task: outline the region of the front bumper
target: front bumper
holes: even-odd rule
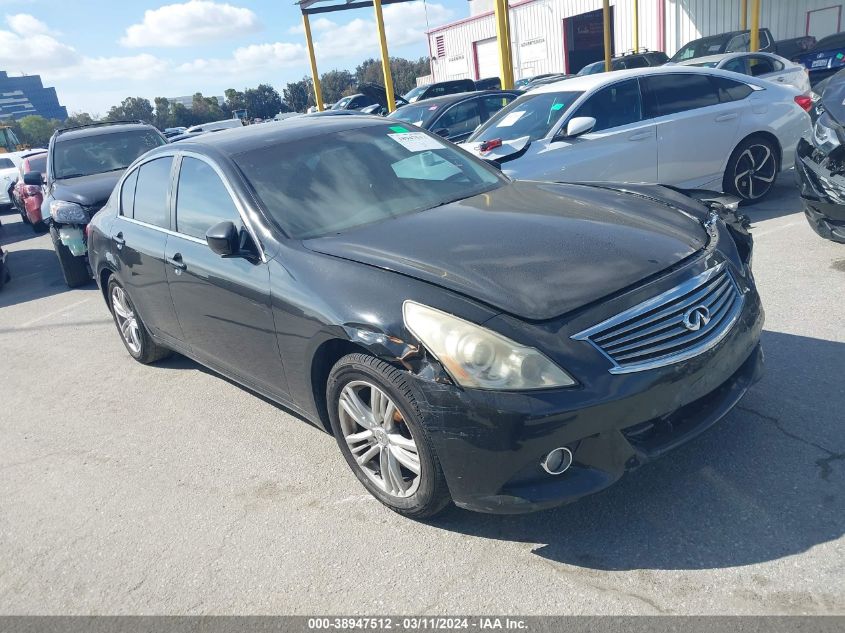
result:
[[[804,206],[805,215],[812,229],[823,238],[845,244],[845,148],[837,148],[828,155],[824,155],[805,139],[801,139],[797,147],[795,164],[799,190]]]
[[[423,394],[427,429],[443,468],[455,504],[463,508],[492,513],[517,513],[533,511],[568,503],[608,487],[627,472],[696,437],[728,413],[762,374],[763,354],[759,343],[764,317],[757,293],[748,292],[742,313],[728,335],[712,349],[683,363],[633,374],[610,376],[603,367],[600,394],[590,388],[553,390],[530,393],[509,393],[463,390],[451,385],[415,380]],[[566,446],[573,452],[573,464],[563,475],[551,476],[540,467],[540,459],[554,448]]]

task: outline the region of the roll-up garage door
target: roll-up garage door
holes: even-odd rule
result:
[[[478,41],[474,43],[477,75],[476,79],[480,79],[492,77],[498,77],[500,73],[497,41],[495,37],[490,39]]]

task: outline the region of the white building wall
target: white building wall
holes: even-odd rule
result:
[[[515,79],[550,72],[563,72],[565,68],[563,22],[565,18],[600,9],[602,0],[511,0],[510,14]],[[639,42],[641,49],[664,50],[670,56],[686,42],[706,35],[739,29],[741,0],[639,0]],[[476,79],[474,43],[495,36],[495,23],[490,8],[493,0],[470,0],[470,11],[475,13],[474,17],[429,32],[434,81],[463,78]],[[760,26],[770,28],[776,40],[806,35],[807,12],[814,9],[845,5],[845,0],[763,0]],[[612,0],[614,15],[614,47],[617,55],[633,48],[632,18],[633,0]],[[664,42],[660,41],[660,7],[662,3],[665,17]],[[437,57],[437,37],[444,38],[444,57]],[[845,23],[845,6],[841,16]]]

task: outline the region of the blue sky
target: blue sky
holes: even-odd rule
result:
[[[299,9],[289,0],[201,0],[148,2],[135,0],[0,0],[0,69],[12,74],[40,74],[46,85],[56,86],[60,100],[71,112],[84,111],[101,115],[126,96],[181,96],[198,92],[217,95],[229,87],[240,89],[268,82],[278,89],[309,72]],[[362,59],[379,56],[372,9],[357,10],[311,17],[320,72],[336,68],[352,70]],[[418,0],[407,4],[389,5],[384,8],[391,55],[415,57],[429,54],[425,40],[426,14],[431,27],[469,14],[466,0]]]

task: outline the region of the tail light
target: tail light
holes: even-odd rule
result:
[[[488,152],[499,147],[503,145],[502,139],[491,139],[493,140],[484,141],[481,145],[479,149],[482,152]]]
[[[813,101],[811,97],[806,95],[799,95],[794,97],[794,100],[804,111],[809,112],[813,105]]]

